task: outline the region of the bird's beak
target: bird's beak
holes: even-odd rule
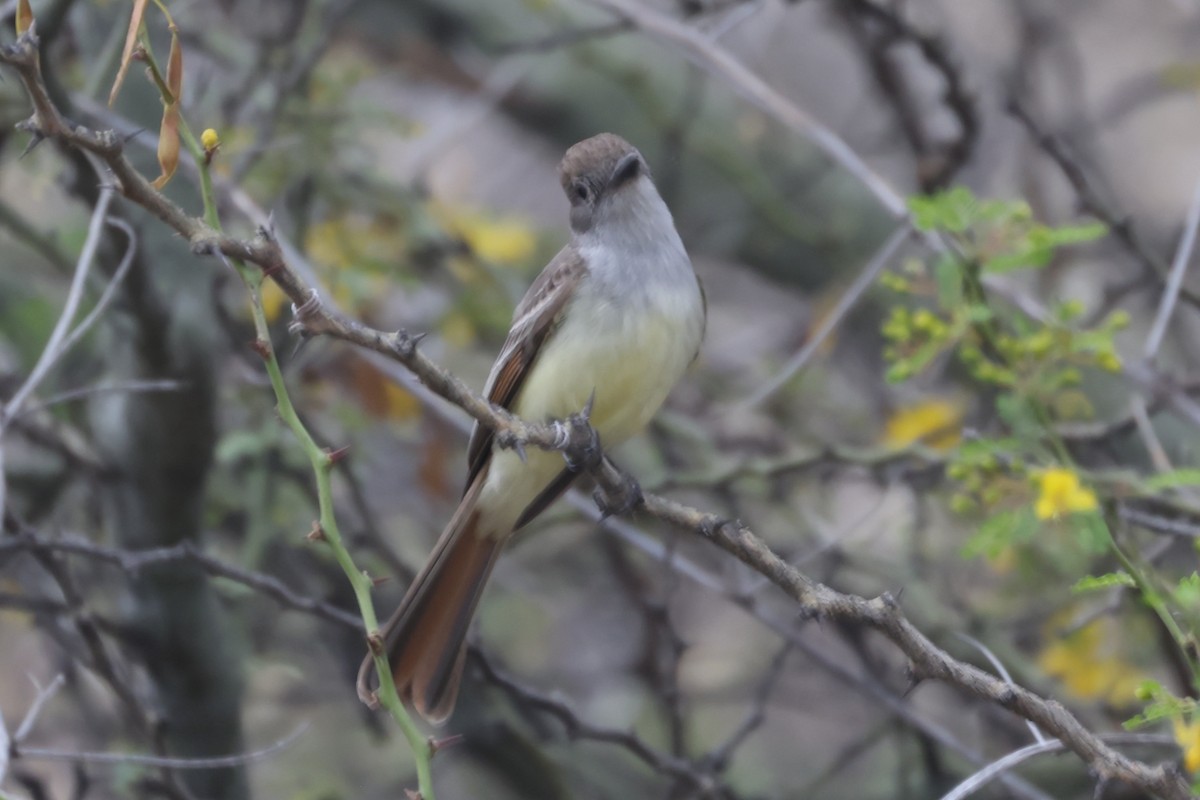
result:
[[[615,168],[610,179],[610,187],[615,188],[625,182],[637,176],[640,171],[641,159],[639,154],[635,151],[627,154],[620,159]]]

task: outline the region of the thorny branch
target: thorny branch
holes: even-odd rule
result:
[[[562,724],[568,737],[585,739],[619,745],[653,769],[682,781],[703,796],[729,796],[730,789],[718,778],[723,765],[713,763],[694,763],[686,759],[657,751],[635,732],[602,727],[583,720],[562,698],[519,684],[476,649],[472,653],[485,678],[525,705],[554,717]]]
[[[0,560],[9,553],[28,552],[46,555],[58,553],[79,556],[110,565],[130,574],[161,563],[183,561],[193,563],[212,576],[228,579],[271,599],[286,608],[359,632],[362,627],[361,617],[334,604],[302,595],[273,576],[236,566],[199,550],[188,541],[176,546],[132,551],[98,545],[80,536],[66,535],[54,538],[43,537],[27,527],[13,525],[9,537],[0,540]],[[648,765],[685,783],[689,787],[706,794],[720,791],[731,797],[731,790],[717,776],[725,769],[728,755],[762,719],[765,688],[753,713],[732,737],[713,754],[696,760],[662,753],[636,735],[591,723],[564,701],[525,685],[495,666],[479,647],[471,649],[485,679],[513,698],[558,720],[571,737],[610,744],[623,748]],[[226,764],[228,759],[173,759],[165,757],[136,758],[113,756],[145,765],[194,768]],[[78,755],[80,761],[105,762],[104,754],[56,754],[23,748],[15,755],[27,758],[46,759]],[[301,730],[265,750],[231,757],[241,763],[268,755],[289,744]],[[48,690],[38,694],[38,700],[12,738],[13,745],[21,742]],[[0,606],[28,608],[38,605],[38,599],[22,595],[10,598],[0,595]],[[88,612],[78,605],[53,603],[41,610],[58,614],[82,615]],[[772,667],[771,678],[778,677],[779,659]]]
[[[99,156],[109,168],[125,197],[149,210],[186,239],[196,254],[219,253],[255,264],[271,277],[296,305],[295,331],[307,335],[328,335],[385,354],[405,365],[434,391],[495,431],[501,446],[556,449],[580,460],[588,440],[586,419],[578,416],[564,425],[533,425],[490,405],[418,350],[419,335],[379,332],[323,307],[314,291],[288,266],[270,229],[261,229],[253,239],[242,240],[219,233],[157,192],[124,156],[121,140],[112,132],[95,132],[64,121],[45,91],[38,68],[36,37],[32,29],[11,45],[0,48],[0,60],[17,70],[34,106],[34,116],[18,126],[38,140],[52,138]],[[1191,798],[1187,782],[1173,764],[1151,766],[1119,753],[1086,728],[1060,704],[1018,686],[1010,685],[975,667],[955,659],[935,645],[906,618],[890,593],[871,599],[839,592],[807,577],[781,559],[745,525],[656,495],[644,495],[641,508],[655,517],[706,538],[760,573],[798,603],[805,617],[829,619],[878,631],[908,656],[913,678],[941,680],[1034,722],[1074,751],[1102,781],[1120,781],[1170,800]],[[622,495],[628,481],[605,459],[592,467],[593,476],[606,492]],[[873,186],[894,212],[899,201],[889,189]],[[823,145],[837,151],[839,142],[825,139]],[[862,178],[872,185],[870,173]]]

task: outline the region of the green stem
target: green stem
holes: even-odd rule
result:
[[[249,267],[241,261],[233,260],[233,265],[249,290],[258,349],[264,360],[275,397],[279,415],[303,448],[312,465],[318,490],[319,524],[321,538],[328,544],[351,584],[366,631],[370,634],[378,633],[378,623],[371,596],[373,584],[369,577],[357,568],[344,542],[334,514],[332,475],[335,458],[317,444],[302,422],[291,401],[271,340],[269,326],[262,308],[261,292],[264,276],[259,269]],[[418,790],[422,800],[435,800],[431,767],[432,747],[405,708],[398,695],[385,652],[379,651],[373,656],[380,683],[378,698],[400,727],[412,751],[418,778]],[[215,230],[222,231],[205,152],[181,118],[180,133],[199,169],[205,221]],[[161,80],[152,54],[147,47],[147,60],[162,90]]]
[[[312,464],[317,481],[320,531],[323,539],[328,543],[351,584],[367,632],[378,631],[378,624],[371,597],[373,584],[369,577],[356,567],[344,543],[334,513],[331,475],[335,461],[331,454],[318,445],[302,422],[290,399],[283,376],[270,341],[267,323],[261,304],[261,273],[234,262],[252,292],[252,306],[258,341],[276,397],[278,414],[304,449]],[[385,652],[381,651],[374,654],[375,667],[380,679],[379,697],[382,704],[390,713],[400,727],[412,750],[418,775],[418,786],[422,800],[434,800],[430,762],[432,752],[429,744],[399,699]]]
[[[1187,636],[1178,624],[1163,601],[1161,594],[1142,570],[1122,549],[1112,534],[1112,528],[1106,517],[1105,524],[1111,550],[1133,580],[1143,600],[1156,614],[1178,647],[1192,674],[1193,685],[1197,685],[1197,677],[1200,673],[1194,660],[1191,656]]]

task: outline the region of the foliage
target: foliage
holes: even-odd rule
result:
[[[1047,267],[1066,249],[1091,242],[1105,234],[1105,226],[1092,221],[1053,227],[1037,221],[1024,201],[981,200],[959,186],[935,195],[912,197],[908,206],[919,229],[946,242],[947,252],[929,263],[910,261],[882,282],[905,301],[894,306],[882,327],[891,382],[910,381],[943,362],[955,361],[981,397],[991,398],[999,425],[993,430],[975,432],[948,455],[947,475],[958,485],[949,505],[957,512],[980,520],[963,550],[964,557],[983,555],[995,559],[1023,548],[1074,554],[1063,563],[1076,592],[1132,590],[1161,620],[1189,668],[1193,687],[1200,690],[1200,675],[1194,655],[1200,598],[1200,578],[1195,573],[1172,584],[1151,565],[1136,563],[1112,534],[1112,502],[1133,497],[1165,499],[1177,487],[1196,485],[1200,472],[1190,467],[1147,476],[1081,472],[1060,432],[1061,424],[1092,418],[1094,408],[1082,387],[1087,380],[1123,370],[1116,335],[1130,323],[1129,313],[1118,309],[1099,321],[1088,321],[1081,303],[1062,299],[1043,311],[1008,303],[990,287],[991,277]],[[1109,620],[1097,620],[1062,635],[1062,618],[1048,627],[1038,665],[1079,698],[1102,698],[1117,706],[1128,705],[1140,671],[1111,648],[1115,630]],[[1142,682],[1137,697],[1152,701],[1134,723],[1170,718],[1190,771],[1200,768],[1200,731],[1191,700],[1178,700],[1156,682]],[[1123,568],[1103,575],[1079,575],[1095,557],[1108,555]]]

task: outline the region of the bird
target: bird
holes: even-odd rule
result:
[[[485,383],[487,401],[533,423],[561,420],[590,406],[589,421],[605,449],[620,444],[644,428],[697,356],[704,336],[707,306],[703,290],[667,206],[653,182],[648,165],[639,150],[617,134],[601,133],[570,146],[559,165],[560,183],[569,203],[570,240],[539,274],[515,309],[511,328]],[[488,578],[506,541],[565,492],[578,475],[561,454],[542,450],[519,451],[497,447],[492,430],[476,422],[467,450],[468,472],[461,501],[399,606],[380,630],[397,690],[404,701],[429,723],[442,724],[453,712],[465,661],[467,632]],[[359,696],[370,698],[374,661],[369,652],[359,672]]]

